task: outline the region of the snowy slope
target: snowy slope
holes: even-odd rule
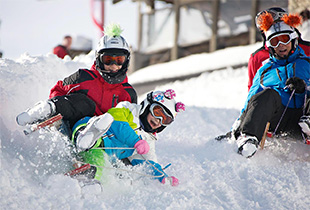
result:
[[[213,137],[227,132],[238,115],[247,94],[247,68],[233,70],[229,67],[225,70],[204,74],[199,77],[180,82],[179,81],[155,88],[160,89],[174,88],[177,94],[177,100],[184,102],[187,106],[186,112],[179,114],[175,122],[158,136],[157,151],[159,162],[163,165],[173,163],[165,172],[180,179],[179,187],[166,186],[147,178],[140,178],[134,173],[129,174],[133,180],[120,180],[113,176],[114,170],[107,169],[110,176],[102,192],[94,186],[81,187],[76,180],[62,175],[70,167],[69,163],[71,156],[67,141],[59,136],[41,131],[29,136],[24,136],[21,128],[15,124],[15,116],[40,100],[47,99],[50,89],[57,81],[74,72],[79,68],[92,66],[92,54],[77,58],[73,61],[69,59],[62,60],[51,54],[36,56],[24,54],[18,60],[0,59],[0,168],[0,209],[237,209],[309,209],[310,202],[307,196],[310,191],[310,159],[309,155],[310,147],[300,142],[285,140],[268,140],[265,145],[265,149],[260,151],[252,159],[246,159],[236,153],[236,146],[234,142],[216,142]],[[199,63],[206,68],[210,65],[223,62],[223,54],[205,54],[203,59],[213,59],[206,63]],[[167,63],[170,69],[183,71],[191,69],[180,62]],[[248,47],[244,47],[245,51],[239,50],[240,64],[249,56]],[[158,65],[158,73],[166,66]],[[186,60],[195,65],[195,54],[192,60]],[[141,78],[148,77],[139,72]],[[131,74],[129,81],[136,76]]]

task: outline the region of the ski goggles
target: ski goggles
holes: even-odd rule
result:
[[[158,119],[160,119],[160,121],[161,125],[166,126],[167,126],[173,122],[174,120],[172,116],[166,112],[164,108],[158,104],[152,104],[150,107],[150,111],[153,117],[154,117]]]
[[[101,56],[100,54],[100,60],[103,64],[107,65],[111,65],[114,64],[119,65],[117,66],[123,65],[126,60],[127,56],[123,54],[121,55],[102,54]]]
[[[274,21],[278,21],[286,14],[288,13],[284,11],[280,8],[274,8],[271,10],[264,10],[258,13],[255,18],[255,23],[257,28],[259,29],[261,25],[258,20],[262,14],[267,13],[267,12],[270,13]]]
[[[267,39],[266,45],[267,43],[267,47],[271,47],[275,48],[279,46],[280,43],[284,44],[285,45],[286,45],[294,39],[297,38],[296,33],[293,33],[289,34],[280,34],[275,36],[268,40]]]

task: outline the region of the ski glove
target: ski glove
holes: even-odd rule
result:
[[[148,153],[150,148],[148,143],[144,140],[139,140],[134,146],[134,147],[136,150],[138,154],[144,154]]]
[[[305,81],[297,77],[292,77],[287,79],[285,85],[286,83],[286,87],[292,92],[295,88],[295,93],[304,93],[306,89],[306,85]]]
[[[178,186],[179,185],[179,181],[176,177],[172,176],[168,177],[164,177],[161,182],[162,184],[166,184],[166,180],[167,182],[167,183],[171,185],[172,186]]]

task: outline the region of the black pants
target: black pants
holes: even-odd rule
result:
[[[69,123],[70,130],[78,120],[84,117],[88,116],[93,117],[96,109],[96,104],[84,94],[79,93],[75,93],[73,94],[62,96],[57,96],[51,99],[50,100],[55,103],[56,109],[56,114],[60,113],[63,117],[63,119],[68,125]]]
[[[258,93],[251,98],[246,109],[240,118],[241,123],[237,133],[244,133],[250,135],[256,136],[259,141],[260,141],[263,135],[267,122],[270,122],[270,126],[269,130],[273,132],[277,126],[284,111],[286,107],[282,103],[281,97],[279,95],[275,90],[267,89],[259,93]],[[301,130],[298,124],[300,118],[303,114],[303,108],[288,108],[285,113],[277,129],[276,133],[278,134],[283,132],[287,133],[295,138],[301,138]],[[309,110],[310,108],[308,99],[305,111],[309,114]]]

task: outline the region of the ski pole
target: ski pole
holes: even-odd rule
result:
[[[170,163],[166,165],[162,170],[164,170],[171,166],[173,164]]]
[[[285,113],[292,98],[294,94],[296,89],[294,89],[291,94],[287,104],[284,110],[278,123],[272,135],[274,136],[283,118]]]

